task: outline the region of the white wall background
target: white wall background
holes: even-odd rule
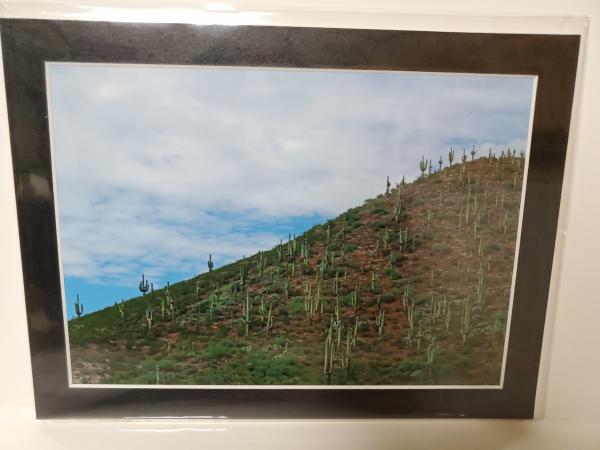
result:
[[[163,422],[141,423],[101,421],[95,422],[35,422],[10,152],[3,85],[0,86],[0,287],[0,356],[0,449],[163,449],[168,446],[180,449],[194,448],[253,449],[309,448],[314,449],[385,449],[400,448],[423,449],[600,449],[600,303],[598,277],[600,273],[600,203],[596,200],[600,187],[600,134],[598,124],[600,113],[600,33],[596,21],[600,15],[600,0],[427,0],[413,1],[373,0],[364,3],[358,0],[265,0],[258,2],[232,0],[228,3],[243,13],[217,13],[218,19],[229,23],[257,23],[467,31],[572,32],[588,25],[567,173],[567,185],[564,193],[559,238],[536,409],[536,421],[365,421],[259,422]],[[88,0],[86,9],[53,2],[31,4],[14,0],[0,4],[0,16],[20,17],[84,18],[88,13],[107,20],[115,12],[106,6],[136,7],[140,5],[161,8],[164,4],[203,7],[209,2],[113,1]],[[132,13],[130,9],[120,16],[144,20],[192,18],[204,23],[208,16],[161,10]],[[270,10],[269,16],[254,12]],[[588,23],[581,17],[591,17]]]

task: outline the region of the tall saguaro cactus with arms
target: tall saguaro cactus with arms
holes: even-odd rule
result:
[[[428,163],[423,156],[420,162],[419,163],[419,168],[421,172],[421,177],[425,177],[425,173],[427,169],[428,165]]]
[[[139,284],[139,289],[141,293],[142,291],[142,295],[145,295],[148,291],[150,288],[148,280],[145,280],[144,274],[142,272],[142,278]]]
[[[75,305],[75,311],[78,318],[80,318],[83,313],[84,308],[82,303],[80,303],[79,295],[77,293],[77,299]]]

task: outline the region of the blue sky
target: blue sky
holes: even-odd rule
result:
[[[533,84],[533,78],[521,77],[368,72],[189,67],[53,64],[48,68],[53,156],[56,173],[62,260],[68,313],[72,318],[74,298],[78,292],[87,313],[139,294],[136,289],[142,272],[159,287],[205,271],[208,253],[212,253],[217,266],[271,247],[290,232],[297,234],[382,192],[387,175],[396,183],[405,175],[410,180],[417,175],[420,156],[436,161],[453,146],[459,150],[474,145],[483,153],[503,148],[526,149]]]

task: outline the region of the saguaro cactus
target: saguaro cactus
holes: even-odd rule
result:
[[[383,331],[385,318],[385,309],[381,308],[376,319],[376,323],[378,330],[378,335],[381,336],[383,335]]]
[[[396,200],[394,208],[394,218],[395,222],[398,222],[398,220],[402,211],[401,196],[401,192],[402,190],[399,186],[397,189],[397,193]]]
[[[264,269],[263,261],[264,263],[263,253],[260,249],[255,260],[257,269],[259,273],[259,276],[262,277],[263,273],[263,267]]]
[[[247,271],[246,264],[245,255],[244,255],[240,264],[240,283],[242,287],[246,285],[247,277]]]
[[[277,246],[278,263],[281,263],[283,255],[283,242],[284,241],[280,240],[280,243],[278,247]]]
[[[209,321],[212,321],[215,311],[215,300],[219,301],[218,300],[218,293],[212,293],[214,294],[210,296],[210,302],[208,314]]]
[[[244,307],[244,317],[245,331],[245,335],[248,336],[249,334],[250,326],[251,322],[250,313],[251,304],[248,291],[247,293],[246,291],[246,297]]]
[[[290,298],[289,297],[290,291],[290,283],[288,278],[286,277],[284,280],[283,284],[283,288],[286,299]]]
[[[389,178],[389,176],[387,176],[386,185],[386,194],[389,194],[389,190],[391,185]]]
[[[147,323],[148,329],[148,331],[151,331],[152,329],[153,312],[151,307],[148,307],[145,312],[145,319]]]
[[[75,311],[78,318],[80,318],[83,313],[84,308],[82,303],[80,303],[79,296],[77,293],[77,299],[75,305]]]
[[[171,316],[173,329],[174,327],[175,329],[175,304],[174,300],[170,297],[168,298],[169,304],[169,308]]]
[[[419,163],[419,168],[421,172],[421,177],[425,177],[425,173],[427,169],[428,165],[428,163],[425,159],[423,154],[421,161]]]
[[[310,248],[311,250],[310,243],[308,237],[309,236],[305,236],[304,249],[304,260],[305,264],[309,264],[310,252]],[[344,238],[345,228],[345,223],[342,229],[342,239]]]
[[[273,315],[272,311],[273,301],[271,300],[269,304],[269,308],[268,310],[266,323],[265,332],[266,334],[270,334],[273,324]]]
[[[297,249],[298,241],[295,234],[293,234],[293,237],[291,243],[291,248],[292,250],[290,254],[290,257],[295,258],[297,254]]]
[[[311,318],[312,306],[312,286],[309,282],[305,282],[304,295],[304,310],[307,315],[307,317],[310,323]]]
[[[477,291],[477,300],[480,305],[483,301],[483,293],[485,281],[484,274],[482,270],[482,269],[481,265],[477,274],[478,278]]]
[[[317,283],[317,289],[315,298],[314,311],[315,316],[319,310],[322,309],[321,304],[322,306],[321,299],[321,284],[319,283]]]
[[[352,347],[351,344],[351,337],[352,333],[350,328],[348,326],[346,329],[346,341],[345,350],[343,347],[340,357],[341,368],[345,370],[347,375],[350,359]]]
[[[435,360],[436,347],[435,344],[435,337],[433,337],[427,349],[426,354],[427,360],[426,358],[426,363],[429,373],[429,374],[431,378],[433,374],[432,371],[432,365],[434,364]]]
[[[422,331],[422,323],[423,322],[419,321],[417,335],[416,333],[417,343],[417,351],[420,352],[422,337],[423,339],[424,335]]]
[[[453,162],[455,153],[453,149],[452,146],[448,154],[449,166],[451,167]]]
[[[462,340],[464,344],[470,329],[470,318],[471,310],[470,299],[467,297],[464,301],[464,307],[462,316],[461,321],[461,330]]]
[[[212,272],[214,265],[214,264],[212,260],[212,255],[213,254],[209,253],[209,258],[207,262],[207,266],[208,266],[209,273]]]
[[[150,288],[149,283],[144,277],[144,275],[142,272],[142,278],[140,283],[139,284],[139,289],[143,296],[148,292],[149,288]]]
[[[355,288],[352,295],[351,302],[354,309],[356,315],[356,311],[357,312],[360,305],[360,298],[359,294],[361,287],[360,288],[360,283],[356,283]]]
[[[388,227],[386,227],[382,237],[382,240],[384,244],[384,251],[386,251],[387,253],[388,248],[388,244],[390,240],[390,236]]]
[[[326,335],[325,343],[324,348],[324,363],[323,372],[326,378],[326,382],[328,385],[331,384],[331,379],[333,368],[334,352],[333,329],[334,321],[333,323],[333,316],[330,321],[330,325]]]

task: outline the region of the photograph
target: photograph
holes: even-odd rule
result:
[[[536,76],[404,71],[46,62],[46,88],[69,378],[70,386],[149,388],[172,386],[368,388],[467,387],[502,388],[505,366],[537,80]]]

